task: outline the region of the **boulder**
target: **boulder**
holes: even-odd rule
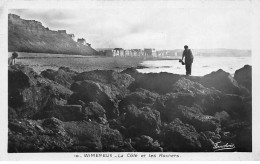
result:
[[[137,71],[135,67],[130,67],[132,68],[128,68],[122,71],[121,73],[129,74],[129,75],[135,79],[139,76],[143,75]]]
[[[120,101],[119,108],[120,109],[124,108],[125,106],[133,104],[134,105],[139,108],[147,106],[152,106],[160,96],[159,94],[151,92],[147,90],[143,89],[137,89],[136,91],[131,93],[127,95]]]
[[[198,82],[204,86],[210,88],[208,87],[213,87],[218,90],[224,93],[229,94],[234,94],[238,95],[243,93],[243,91],[239,86],[237,82],[230,74],[226,72],[221,69],[217,70],[219,71],[213,72],[204,76],[200,78]]]
[[[124,73],[120,73],[115,71],[109,70],[93,70],[95,71],[83,72],[81,73],[76,76],[75,79],[77,81],[89,80],[97,82],[103,84],[108,85],[114,92],[118,92],[119,95],[117,96],[124,97],[124,95],[128,93],[127,87],[135,80],[129,75]]]
[[[238,95],[230,94],[225,94],[213,88],[207,88],[203,86],[197,82],[194,82],[182,77],[172,85],[174,93],[168,93],[162,96],[158,97],[156,103],[154,103],[153,108],[157,110],[161,113],[161,117],[163,121],[170,122],[175,118],[175,114],[179,104],[180,105],[185,106],[190,108],[195,106],[199,113],[205,115],[214,116],[216,112],[226,111],[231,117],[238,117],[242,118],[248,117],[250,112],[250,108],[245,108],[250,105],[245,104],[245,98]]]
[[[216,91],[205,87],[199,83],[191,80],[184,77],[179,78],[176,82],[172,84],[172,89],[171,89],[173,93],[179,92],[190,93],[192,92],[198,94],[207,94],[211,92],[212,92]]]
[[[63,122],[57,118],[51,117],[53,118],[49,118],[37,121],[33,120],[22,119],[10,120],[8,126],[8,153],[21,152],[85,152],[100,152],[113,151],[120,152],[124,151],[126,152],[135,151],[131,144],[124,142],[122,137],[120,133],[116,130],[111,129],[107,126],[101,125],[95,122],[79,121]]]
[[[94,122],[78,121],[74,121],[70,122],[64,122],[64,128],[70,137],[73,138],[73,144],[71,147],[72,151],[77,151],[94,152],[98,152],[102,151],[101,134],[102,133],[101,128],[99,124]]]
[[[252,122],[247,121],[243,121],[239,120],[240,121],[234,121],[234,122],[229,124],[229,125],[225,127],[225,130],[231,133],[235,137],[232,137],[232,143],[234,143],[236,147],[236,150],[240,152],[252,152]]]
[[[201,87],[198,85],[202,85],[205,87],[209,88],[213,87],[218,90],[222,92],[227,94],[248,95],[249,93],[245,89],[245,88],[239,86],[236,80],[228,73],[220,69],[220,70],[211,73],[202,77],[189,77],[181,75],[174,74],[162,72],[160,73],[150,73],[146,74],[138,73],[132,68],[133,69],[128,69],[123,71],[123,73],[127,73],[131,75],[131,76],[135,78],[135,80],[129,87],[130,91],[134,91],[138,88],[141,88],[154,92],[161,94],[164,94],[177,91],[174,89],[181,89],[182,89],[183,85],[179,79],[182,78],[186,78],[190,80],[191,81],[198,82],[196,87]],[[173,86],[178,80],[180,84],[175,84],[177,85],[177,86]],[[181,86],[178,88],[178,85]]]
[[[72,84],[71,88],[74,92],[70,97],[68,100],[69,105],[70,104],[79,104],[79,100],[80,100],[87,104],[90,102],[96,102],[102,106],[106,111],[107,116],[109,119],[117,117],[119,115],[118,108],[118,101],[116,97],[116,94],[112,91],[110,87],[103,84],[92,81],[86,80],[84,81],[79,81],[75,83]]]
[[[74,78],[78,73],[69,69],[68,67],[60,67],[57,71],[50,69],[45,70],[41,72],[41,75],[46,78],[56,82],[67,88],[70,88],[70,85],[74,82]]]
[[[66,122],[64,123],[64,127],[67,132],[73,139],[73,144],[71,148],[72,151],[89,152],[96,152],[100,151],[107,152],[107,151],[112,152],[112,151],[119,152],[125,151],[127,152],[134,151],[134,149],[128,144],[124,142],[122,137],[120,133],[116,130],[111,129],[107,126],[98,124],[99,123],[93,122],[88,122],[85,121],[81,122]]]
[[[44,110],[35,115],[34,119],[39,119],[50,118],[54,117],[60,120],[65,122],[70,121],[78,121],[85,120],[88,118],[84,111],[83,110],[81,105],[57,105],[50,110]]]
[[[252,92],[252,66],[248,65],[245,65],[244,67],[235,71],[234,79],[238,82],[238,84],[243,86],[247,88],[251,94]]]
[[[220,123],[220,121],[216,118],[212,116],[207,115],[203,115],[201,112],[200,114],[199,110],[195,108],[197,107],[188,107],[180,105],[179,105],[176,110],[174,114],[175,118],[179,118],[183,123],[187,123],[194,126],[195,128],[198,132],[203,131],[214,131],[221,126]]]
[[[176,114],[179,105],[185,106],[191,108],[196,109],[196,112],[199,113],[206,115],[213,115],[216,111],[220,110],[214,105],[216,100],[219,98],[216,95],[212,94],[194,94],[193,92],[187,93],[179,92],[177,93],[171,93],[160,97],[156,102],[153,107],[153,109],[155,109],[159,111],[160,112],[162,121],[170,123],[174,119],[176,118]]]
[[[216,112],[214,116],[216,117],[214,118],[216,118],[223,124],[229,123],[228,122],[230,118],[229,114],[225,111],[219,111],[221,112]]]
[[[37,120],[39,121],[22,119],[10,120],[8,126],[8,153],[23,152],[64,152],[69,151],[68,147],[72,146],[71,139],[65,131],[64,128],[63,123],[59,120],[55,118],[51,118],[44,120]]]
[[[102,151],[107,152],[131,152],[136,150],[128,143],[123,141],[123,139],[119,131],[117,130],[111,129],[106,126],[101,126],[102,133],[101,134],[102,149],[103,147]]]
[[[61,85],[44,78],[35,72],[34,73],[33,69],[26,66],[20,65],[12,65],[14,66],[9,66],[8,71],[8,104],[12,109],[13,112],[15,112],[17,117],[22,118],[27,118],[25,117],[31,118],[38,112],[48,107],[50,101],[53,101],[53,99],[60,100],[66,100],[72,93],[72,91],[66,88]]]
[[[164,140],[163,138],[164,147],[165,147],[167,151],[176,152],[194,152],[201,151],[201,144],[199,140],[200,135],[197,132],[193,126],[186,124],[183,123],[177,118],[167,126],[164,132]]]
[[[155,73],[141,74],[137,74],[137,76],[135,76],[135,80],[129,87],[130,91],[134,91],[139,88],[142,88],[148,90],[152,92],[155,92],[160,94],[164,94],[172,92],[172,86],[175,82],[181,78],[181,75],[174,74],[162,72],[163,73]]]
[[[100,123],[101,123],[105,124],[106,122],[106,112],[104,108],[99,104],[96,102],[90,102],[86,108],[85,107],[85,112],[88,119],[95,120]]]
[[[163,148],[161,147],[160,146],[160,145],[157,140],[155,141],[150,137],[145,135],[141,135],[143,136],[133,138],[131,143],[135,149],[139,152],[163,152]]]
[[[136,106],[132,105],[130,105],[125,108],[124,111],[126,112],[121,114],[124,115],[123,126],[124,124],[128,131],[130,136],[134,136],[147,135],[157,138],[160,131],[161,122],[160,118],[160,114],[158,111],[150,109],[149,107],[139,108],[139,110]]]
[[[220,109],[218,111],[218,112],[222,111],[226,111],[229,115],[231,120],[232,119],[244,119],[250,117],[249,114],[250,116],[252,110],[247,108],[247,104],[244,102],[244,98],[240,96],[236,95],[233,95],[223,94],[218,101],[215,102],[215,106]]]

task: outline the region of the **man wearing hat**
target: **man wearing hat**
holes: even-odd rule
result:
[[[185,61],[186,75],[191,75],[191,69],[193,61],[193,57],[194,58],[191,50],[187,48],[189,47],[186,45],[184,47],[185,50],[183,51],[182,60],[182,62],[184,57],[185,57]]]

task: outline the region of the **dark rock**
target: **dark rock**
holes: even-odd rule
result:
[[[80,149],[84,148],[84,151],[88,152],[90,151],[94,151],[99,152],[97,151],[102,151],[101,134],[101,129],[99,125],[99,124],[92,122],[81,121],[79,122],[64,122],[64,128],[70,137],[73,138],[73,143],[72,148],[76,149],[78,145],[79,146],[82,148]]]
[[[222,112],[216,112],[215,115],[215,119],[216,117],[219,121],[220,120],[221,123],[224,124],[228,123],[228,122],[230,118],[229,114],[225,111],[220,111]]]
[[[234,94],[238,95],[242,93],[244,93],[243,92],[239,86],[237,82],[230,74],[226,72],[221,69],[218,70],[218,71],[210,73],[210,74],[204,76],[199,79],[199,83],[206,87],[213,87],[218,90],[224,93],[229,94]]]
[[[106,119],[106,112],[104,108],[99,104],[96,102],[90,102],[86,108],[85,107],[85,112],[87,117],[92,120],[95,120],[100,123],[103,122],[101,123],[106,123],[102,121],[106,121],[107,117]]]
[[[153,107],[153,108],[157,110],[161,113],[161,117],[163,121],[170,122],[175,118],[176,109],[177,109],[179,104],[188,107],[195,107],[198,112],[204,115],[214,116],[216,112],[226,111],[231,117],[238,117],[242,118],[244,117],[248,117],[250,109],[245,108],[249,105],[246,105],[243,97],[236,95],[228,94],[224,94],[217,90],[213,88],[206,88],[197,82],[193,82],[189,80],[184,78],[180,78],[177,82],[172,85],[173,87],[174,93],[169,93],[165,95],[159,97]]]
[[[229,114],[231,119],[239,118],[242,119],[248,118],[250,114],[250,110],[249,112],[246,107],[248,105],[246,104],[245,104],[242,97],[235,95],[222,95],[219,100],[220,101],[216,102],[215,106],[219,108],[220,110],[217,112],[221,111],[225,111]]]
[[[148,136],[142,135],[142,136],[135,138],[132,140],[132,144],[135,149],[139,152],[163,152],[163,148],[161,147],[160,146],[160,145],[157,140],[155,141],[154,142],[152,138]]]
[[[189,79],[184,78],[186,77],[181,77],[181,78],[176,81],[176,82],[172,84],[172,92],[180,92],[189,93],[193,92],[191,93],[202,94],[207,94],[211,92],[212,92],[216,91],[212,89],[209,89],[200,84],[200,83],[192,81]]]
[[[9,106],[8,107],[8,120],[11,119],[17,118],[17,114],[14,108],[13,108]]]
[[[77,81],[90,80],[107,85],[115,92],[118,92],[119,95],[117,96],[124,97],[124,95],[128,93],[127,87],[135,80],[129,75],[124,73],[120,73],[110,70],[95,70],[93,71],[85,72],[81,73],[75,77],[76,82]]]
[[[135,79],[139,76],[143,75],[139,73],[136,69],[137,68],[132,67],[130,68],[128,68],[122,71],[121,73],[129,74],[129,75]]]
[[[244,108],[243,113],[245,113],[243,119],[248,120],[246,121],[252,122],[252,97],[246,97],[248,98],[243,98],[243,102]]]
[[[57,105],[51,110],[45,110],[41,112],[40,112],[33,118],[41,119],[54,117],[62,121],[78,121],[85,120],[88,118],[82,108],[81,105]]]
[[[101,126],[102,132],[101,136],[101,140],[103,147],[103,151],[114,152],[121,152],[134,151],[134,149],[131,145],[124,142],[122,137],[119,131],[112,129],[109,128],[105,126]]]
[[[181,152],[194,152],[201,151],[201,144],[199,141],[199,135],[193,126],[187,124],[183,124],[179,119],[176,119],[168,125],[164,133],[165,133],[165,136],[163,141],[164,143],[164,147],[168,150],[166,151]]]
[[[133,75],[135,79],[135,80],[129,87],[129,88],[131,91],[135,91],[136,89],[141,88],[148,90],[152,92],[157,92],[155,93],[163,94],[172,92],[172,86],[175,82],[181,78],[181,76],[179,75],[168,73],[163,72],[161,73],[155,73],[141,74]],[[126,72],[128,71],[123,71]]]
[[[77,151],[90,152],[105,151],[117,151],[115,152],[124,151],[134,151],[134,150],[131,146],[131,145],[125,143],[122,138],[121,134],[116,130],[111,129],[107,126],[101,125],[97,123],[93,122],[89,122],[83,121],[85,122],[68,122],[64,123],[65,127],[65,129],[70,136],[73,137],[73,143],[72,150]]]
[[[139,108],[147,106],[151,106],[154,105],[154,104],[160,95],[156,93],[154,93],[144,89],[137,89],[136,91],[131,93],[127,95],[126,96],[121,102],[120,100],[119,109],[121,109],[126,106],[132,104]]]
[[[80,100],[87,104],[90,102],[96,102],[102,106],[106,111],[107,117],[110,118],[108,119],[117,117],[119,113],[118,110],[118,104],[117,100],[116,95],[111,89],[110,87],[103,84],[92,81],[84,80],[86,81],[79,81],[75,83],[72,84],[71,89],[75,92],[71,96],[68,101],[69,104],[79,104],[79,100]]]
[[[252,90],[252,66],[249,65],[245,65],[244,67],[235,71],[234,79],[241,85],[247,88],[251,94]]]
[[[38,112],[43,109],[48,107],[49,102],[55,99],[59,100],[63,99],[67,99],[72,93],[70,90],[58,84],[46,79],[39,75],[30,68],[22,65],[14,65],[9,67],[8,72],[8,105],[14,110],[18,118],[32,117]]]
[[[199,141],[201,143],[202,147],[202,151],[207,152],[211,152],[215,151],[213,149],[214,143],[211,139],[206,136],[204,132],[200,132]]]
[[[46,120],[40,121],[20,119],[21,120],[10,120],[8,128],[9,128],[8,137],[8,153],[21,152],[61,152],[68,151],[68,147],[72,145],[70,137],[68,136],[63,127],[63,123],[55,118],[51,118]]]
[[[161,122],[160,118],[160,114],[158,111],[150,109],[149,107],[139,108],[139,110],[136,106],[132,105],[128,105],[125,110],[124,108],[125,113],[123,113],[124,117],[125,118],[123,123],[128,130],[130,135],[133,136],[148,135],[153,137],[157,137],[160,131]]]
[[[129,135],[127,128],[124,126],[123,125],[123,121],[125,120],[121,119],[125,116],[123,116],[116,119],[113,119],[108,122],[109,123],[109,127],[112,129],[115,129],[119,131],[123,137],[128,137]]]
[[[46,87],[47,87],[47,89],[51,91],[51,93],[53,96],[54,97],[60,100],[62,100],[60,99],[66,100],[71,96],[73,92],[67,88],[59,84],[51,82],[52,81],[48,81],[48,83]]]
[[[206,137],[215,143],[220,141],[221,137],[221,135],[216,132],[209,131],[205,131],[204,133]]]
[[[70,88],[70,85],[74,82],[74,78],[77,74],[77,73],[73,71],[66,67],[60,67],[57,71],[51,70],[53,69],[48,69],[44,71],[41,72],[41,75],[46,78],[54,81],[68,88]]]
[[[220,70],[211,73],[202,77],[190,77],[179,75],[167,73],[161,72],[163,73],[150,73],[146,74],[138,73],[135,69],[131,68],[131,69],[124,70],[123,73],[126,73],[132,76],[135,80],[129,87],[130,91],[134,91],[138,88],[142,88],[154,92],[161,94],[167,94],[165,93],[175,92],[174,88],[175,89],[182,89],[183,84],[178,84],[182,87],[179,88],[175,86],[172,89],[172,85],[178,81],[179,79],[184,77],[192,81],[200,83],[195,87],[200,87],[199,85],[203,85],[205,87],[209,88],[213,87],[218,90],[226,94],[230,94],[243,95],[248,96],[249,92],[244,88],[238,85],[237,81],[228,73],[220,69]],[[249,77],[248,83],[250,82],[250,78]]]
[[[213,116],[205,115],[204,115],[198,111],[200,110],[196,109],[196,107],[189,107],[181,106],[181,105],[177,107],[176,112],[175,114],[174,112],[175,117],[180,119],[182,122],[187,123],[194,126],[197,131],[214,131],[218,128],[220,127],[220,121],[214,117]]]
[[[235,80],[222,70],[202,77],[190,77],[165,73],[153,74],[141,74],[132,69],[128,69],[120,73],[112,71],[97,71],[85,72],[78,75],[67,68],[61,68],[57,71],[46,70],[45,75],[48,79],[44,78],[36,73],[29,67],[19,65],[9,66],[9,85],[8,96],[9,100],[8,111],[8,152],[117,152],[129,152],[133,151],[152,152],[159,152],[163,151],[182,152],[213,151],[214,143],[218,142],[222,144],[231,143],[237,147],[233,151],[243,151],[248,152],[252,151],[252,97],[244,92],[242,83],[237,84]],[[209,79],[220,78],[223,85]],[[75,77],[79,81],[72,83]],[[199,83],[204,80],[205,86]],[[70,86],[71,90],[63,86]],[[128,91],[129,87],[132,92]]]
[[[246,121],[235,120],[227,126],[225,127],[225,131],[230,132],[232,135],[233,133],[232,141],[235,145],[236,146],[236,150],[240,152],[252,152],[252,122]]]
[[[213,94],[206,95],[206,94],[197,95],[193,93],[185,93],[179,92],[181,93],[174,93],[168,94],[159,98],[153,107],[155,109],[159,111],[161,115],[161,119],[166,122],[170,122],[174,119],[176,118],[176,114],[178,107],[178,105],[182,105],[188,107],[195,107],[197,113],[201,113],[205,115],[212,115],[219,109],[215,108],[214,103],[215,99],[219,99]]]

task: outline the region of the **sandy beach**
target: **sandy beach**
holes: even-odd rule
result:
[[[90,56],[72,55],[55,54],[31,53],[25,53],[19,52],[19,57],[16,61],[19,65],[19,63],[30,67],[34,69],[34,71],[38,72],[39,73],[46,69],[51,69],[56,70],[61,67],[68,67],[72,70],[79,72],[89,71],[94,70],[112,70],[121,71],[127,68],[140,66],[140,63],[145,60],[153,60],[152,58],[134,57],[136,58],[130,57],[94,57]]]

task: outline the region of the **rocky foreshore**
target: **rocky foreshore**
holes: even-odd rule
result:
[[[229,73],[220,70],[201,77],[196,77],[165,73],[152,73],[146,74],[138,73],[135,68],[129,68],[121,72],[110,70],[97,70],[81,73],[73,71],[66,67],[62,67],[56,71],[49,69],[37,74],[33,69],[23,65],[8,66],[8,152],[111,152],[198,152],[229,151],[252,152],[252,67],[247,65],[236,72],[233,78]]]

